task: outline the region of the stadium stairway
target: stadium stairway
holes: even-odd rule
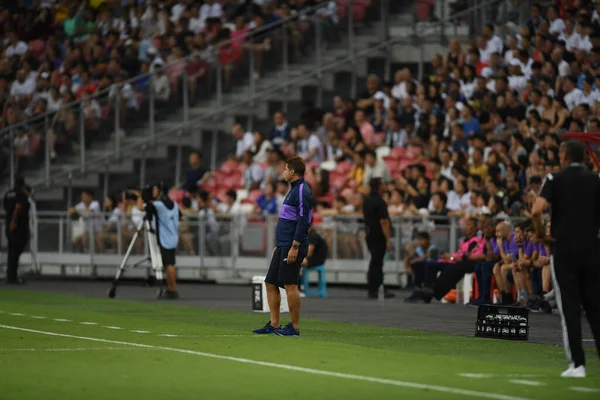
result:
[[[183,110],[179,110],[154,124],[156,133],[177,129],[168,137],[162,137],[153,143],[149,143],[147,121],[140,121],[139,127],[128,129],[120,140],[123,149],[119,158],[110,158],[102,163],[95,163],[82,173],[77,167],[80,163],[78,156],[71,156],[62,163],[51,167],[51,176],[53,181],[48,188],[43,184],[35,185],[38,208],[49,210],[63,210],[68,201],[77,202],[82,189],[93,189],[100,194],[108,181],[108,192],[113,193],[131,187],[159,180],[171,183],[175,180],[177,145],[182,145],[181,172],[185,171],[189,151],[193,148],[203,150],[205,166],[215,168],[235,147],[235,142],[230,133],[233,123],[240,123],[247,129],[251,117],[254,130],[268,131],[272,125],[273,112],[283,109],[284,98],[287,102],[288,120],[293,123],[298,121],[304,100],[314,101],[319,84],[323,91],[323,106],[329,106],[335,94],[350,97],[352,76],[355,71],[357,93],[363,91],[367,75],[373,73],[384,77],[386,53],[357,59],[355,63],[341,63],[324,72],[320,81],[313,78],[291,86],[288,90],[270,94],[255,103],[254,107],[243,106],[228,108],[213,119],[195,123],[193,119],[213,113],[219,108],[215,97],[189,108],[189,125],[184,129],[180,129],[184,120]],[[390,37],[404,39],[391,46],[391,76],[398,68],[408,67],[416,77],[419,72],[419,60],[430,60],[434,54],[447,51],[440,41],[439,30],[419,38],[418,47],[407,26],[412,26],[413,18],[410,8],[395,7],[394,14],[389,16]],[[375,21],[369,24],[356,24],[355,29],[355,48],[360,51],[381,43],[381,26]],[[322,52],[322,66],[348,57],[347,37],[336,43],[330,43]],[[288,79],[292,81],[314,70],[316,57],[314,53],[289,66]],[[284,78],[283,71],[271,71],[256,82],[256,93],[281,84]],[[222,97],[222,105],[239,103],[248,98],[250,86],[247,81]],[[86,151],[86,160],[92,160],[114,153],[115,144],[111,141],[95,143],[92,149]],[[467,26],[459,26],[457,30],[447,26],[446,34],[465,42],[468,38]],[[39,182],[43,180],[44,167],[24,173],[28,182]],[[422,72],[427,75],[430,62],[426,62]],[[211,159],[211,150],[216,147],[215,157]],[[69,180],[66,171],[73,171]],[[7,188],[5,184],[0,190],[4,192]],[[69,197],[69,185],[72,190]]]

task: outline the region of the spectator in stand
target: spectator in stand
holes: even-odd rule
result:
[[[354,153],[353,160],[353,165],[351,171],[350,171],[340,187],[335,188],[339,190],[344,188],[347,184],[351,183],[353,187],[359,187],[363,184],[364,180],[365,170],[365,153],[363,152],[358,153]]]
[[[102,220],[97,217],[101,211],[101,207],[99,202],[93,199],[94,193],[90,190],[84,190],[81,195],[81,200],[74,208],[70,208],[67,210],[69,215],[74,218],[76,217],[80,219],[81,233],[75,237],[73,245],[76,250],[83,252],[85,248],[89,246],[90,232],[97,232],[101,230],[102,224]]]
[[[365,167],[362,184],[366,187],[369,181],[374,178],[379,178],[386,184],[392,182],[391,176],[386,164],[383,160],[378,158],[374,150],[368,150],[364,152],[365,156]]]
[[[484,179],[485,179],[488,173],[488,165],[484,162],[483,158],[484,156],[483,151],[479,148],[474,148],[472,156],[472,161],[469,166],[469,175],[477,175]]]
[[[244,170],[242,175],[244,188],[248,190],[255,190],[259,188],[264,178],[264,170],[254,159],[253,153],[249,150],[243,154],[242,158],[242,162],[244,165]]]
[[[274,125],[271,129],[268,136],[269,140],[275,148],[277,148],[286,142],[290,140],[291,127],[289,125],[285,113],[279,111],[274,114]]]
[[[406,147],[408,144],[408,134],[405,130],[401,128],[401,121],[399,118],[388,115],[388,129],[385,142],[386,145],[391,148],[398,147]]]
[[[322,162],[324,159],[323,150],[323,146],[317,135],[310,131],[306,123],[300,123],[297,127],[299,139],[297,146],[297,154],[304,159],[307,163],[314,162]]]
[[[271,143],[266,139],[264,134],[260,131],[256,131],[253,135],[254,144],[250,147],[250,151],[254,154],[254,161],[260,164],[264,164],[267,160],[267,156],[268,152],[272,149]]]
[[[381,142],[381,135],[376,135],[373,125],[367,119],[363,110],[359,109],[355,111],[355,121],[356,125],[360,131],[361,136],[367,148],[374,148],[378,146]]]
[[[243,127],[239,124],[237,124],[232,127],[232,135],[236,141],[236,151],[235,155],[240,161],[244,154],[254,145],[254,138],[252,132],[244,132]]]
[[[276,192],[277,206],[278,210],[280,210],[282,206],[286,196],[289,191],[289,183],[284,179],[279,179],[281,180],[277,181],[276,187],[277,193]]]
[[[189,156],[189,167],[186,173],[186,177],[184,182],[181,188],[187,192],[191,192],[197,190],[197,187],[206,181],[211,175],[209,170],[201,166],[202,162],[202,157],[199,151],[193,150]]]
[[[279,208],[277,203],[276,192],[276,185],[273,183],[265,185],[263,194],[257,199],[257,203],[255,209],[255,213],[261,213],[265,215],[277,215]]]

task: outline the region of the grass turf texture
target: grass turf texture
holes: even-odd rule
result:
[[[126,342],[122,344],[91,341],[70,337],[52,336],[0,327],[0,398],[4,400],[53,398],[90,400],[121,398],[157,399],[164,398],[186,399],[211,398],[261,398],[282,395],[300,399],[379,399],[416,398],[431,399],[478,398],[462,394],[336,377],[207,357],[164,349],[135,347],[129,343],[180,349],[348,374],[533,399],[591,399],[600,397],[600,392],[575,392],[570,387],[600,388],[600,365],[594,353],[588,353],[588,378],[581,380],[557,379],[566,364],[562,347],[430,333],[362,325],[302,320],[302,337],[252,336],[251,329],[261,327],[268,318],[260,314],[218,311],[161,303],[144,303],[12,290],[0,290],[0,325],[84,337]],[[491,374],[491,377],[467,378],[459,373]],[[539,382],[539,386],[512,383],[511,379]],[[149,331],[136,334],[131,330]]]

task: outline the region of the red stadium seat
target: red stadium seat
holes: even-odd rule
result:
[[[258,199],[262,194],[262,191],[260,190],[254,190],[252,191],[251,191],[246,199],[247,200],[251,202],[253,204],[255,204]]]
[[[332,171],[329,176],[329,180],[330,186],[337,189],[341,189],[341,187],[347,175],[348,174],[342,174],[336,171]]]
[[[406,148],[402,147],[395,147],[391,149],[391,152],[390,157],[396,158],[400,158],[406,155]]]
[[[229,174],[238,170],[239,170],[239,163],[235,161],[230,160],[222,164],[219,170],[225,174]]]
[[[243,187],[242,177],[242,173],[238,171],[234,171],[229,174],[223,177],[223,180],[219,183],[223,186],[228,188],[237,189]]]
[[[397,169],[398,167],[398,162],[395,158],[391,157],[384,157],[383,159],[387,167],[390,172]]]

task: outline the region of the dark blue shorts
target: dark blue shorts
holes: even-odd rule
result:
[[[299,285],[299,279],[302,262],[307,255],[308,251],[308,246],[299,246],[296,262],[292,264],[287,264],[287,257],[291,246],[286,246],[284,247],[277,247],[273,255],[267,275],[264,282],[283,288],[286,285]]]

